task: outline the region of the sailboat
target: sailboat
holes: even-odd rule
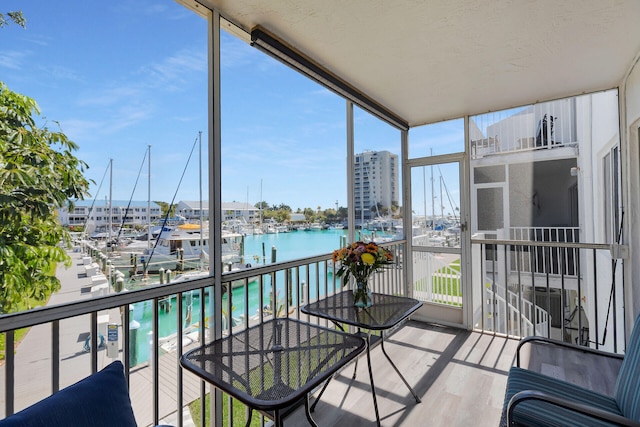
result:
[[[199,219],[198,223],[185,223],[162,231],[153,247],[148,249],[144,252],[145,272],[153,272],[170,269],[183,272],[171,281],[176,282],[202,277],[209,275],[209,222],[204,220],[204,213],[202,193],[202,132],[199,132],[197,141],[199,148],[199,190],[200,196]],[[233,269],[245,268],[242,251],[244,246],[244,234],[222,230],[222,236],[221,257],[223,265]]]

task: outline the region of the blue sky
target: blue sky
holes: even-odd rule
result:
[[[147,200],[147,163],[136,184],[147,146],[151,144],[151,199],[163,201],[197,200],[199,196],[198,147],[188,165],[187,160],[199,133],[203,132],[204,194],[207,199],[207,104],[206,21],[173,1],[167,0],[120,1],[99,3],[74,0],[47,2],[40,0],[4,1],[2,12],[21,10],[27,20],[27,30],[12,25],[0,30],[0,79],[12,90],[34,98],[38,103],[48,126],[60,128],[81,147],[75,155],[89,164],[86,176],[95,181],[90,199],[108,197],[108,180],[97,190],[111,157],[113,161],[113,199]],[[225,33],[222,39],[222,132],[223,200],[256,203],[262,198],[271,205],[285,203],[293,208],[346,206],[346,152],[345,101],[244,43]],[[388,150],[400,155],[400,132],[356,109],[355,120],[356,153],[365,150]],[[411,135],[412,152],[442,154],[441,147],[461,138],[461,123],[447,123]],[[185,176],[179,188],[177,183],[186,168]]]

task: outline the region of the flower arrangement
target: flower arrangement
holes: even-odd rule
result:
[[[385,265],[393,264],[393,256],[391,252],[373,242],[366,243],[366,242],[359,241],[345,247],[334,251],[332,258],[335,266],[338,261],[340,266],[336,274],[340,277],[344,276],[342,280],[346,283],[352,275],[357,283],[362,283],[366,282],[371,273],[378,271]]]

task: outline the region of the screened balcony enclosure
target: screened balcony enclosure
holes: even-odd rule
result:
[[[126,365],[133,408],[139,425],[245,425],[248,408],[179,367],[179,356],[193,347],[233,334],[276,317],[289,317],[330,327],[336,325],[300,312],[304,305],[345,289],[330,253],[317,250],[270,263],[258,257],[239,270],[226,267],[223,232],[228,223],[223,206],[232,181],[252,172],[252,161],[280,143],[268,136],[270,127],[281,127],[302,148],[308,135],[326,132],[326,145],[311,148],[306,162],[293,165],[284,149],[276,162],[258,171],[278,197],[287,194],[286,172],[291,179],[325,181],[346,204],[347,221],[342,244],[386,235],[379,243],[391,251],[395,263],[370,277],[373,292],[416,298],[424,304],[408,321],[385,333],[385,347],[373,345],[371,355],[382,426],[499,424],[507,376],[520,338],[535,335],[623,354],[630,327],[640,311],[639,252],[640,129],[640,4],[634,1],[498,2],[484,0],[416,3],[326,2],[295,6],[289,2],[177,0],[181,12],[188,12],[198,26],[208,71],[198,102],[206,109],[208,130],[202,134],[205,192],[209,207],[207,241],[209,273],[182,281],[122,291],[111,278],[104,292],[96,286],[86,264],[108,271],[104,251],[89,240],[79,238],[70,252],[72,269],[57,269],[63,287],[45,308],[0,315],[0,331],[8,348],[0,374],[1,397],[0,417],[5,417],[100,369],[114,356]],[[370,425],[375,422],[367,364],[364,358],[336,373],[312,414],[319,425]],[[584,361],[583,370],[600,369],[600,375],[576,375],[574,360],[534,348],[525,363],[531,367],[610,394],[617,374]],[[251,91],[266,85],[275,72],[288,84],[273,83],[269,96],[321,94],[330,101],[323,115],[308,114],[306,107],[282,101],[282,110],[269,111]],[[250,50],[247,79],[232,87],[228,62]],[[422,401],[418,404],[382,354],[386,350]],[[302,406],[286,417],[284,425],[309,425]],[[116,344],[102,341],[109,325],[117,325]],[[270,420],[254,412],[250,426],[269,425]],[[230,169],[230,158],[245,157],[245,169]],[[252,142],[250,153],[242,150],[239,132]],[[146,324],[137,323],[138,310],[146,312]],[[167,324],[180,333],[162,334]]]

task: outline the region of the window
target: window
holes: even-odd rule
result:
[[[504,227],[503,193],[503,188],[479,188],[477,192],[478,230],[496,230]]]
[[[490,166],[480,167],[474,168],[473,175],[475,184],[492,183],[501,182],[505,182],[505,168],[503,164],[498,166]]]

